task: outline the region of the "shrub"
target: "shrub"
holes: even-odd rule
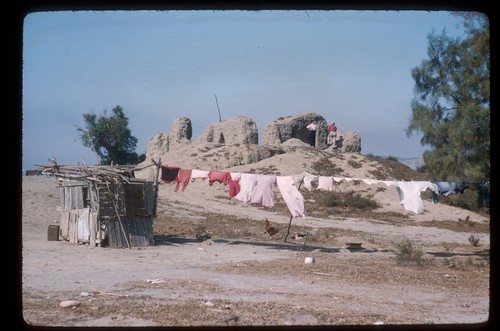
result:
[[[399,162],[399,161],[396,157],[392,156],[389,156],[385,159],[389,160]]]
[[[359,162],[351,159],[347,161],[348,165],[355,169],[361,168],[362,166],[363,165]]]
[[[343,170],[331,161],[329,158],[323,157],[312,164],[312,168],[317,174],[327,176],[331,176],[341,174]]]
[[[424,261],[423,258],[423,250],[416,248],[413,244],[409,239],[405,239],[396,245],[396,261],[398,265],[407,265],[411,264],[422,265]]]
[[[479,243],[479,238],[474,236],[472,233],[468,238],[469,241],[472,246],[477,247]]]
[[[335,192],[330,192],[325,196],[324,201],[324,206],[329,207],[344,207],[353,208],[361,210],[370,210],[374,209],[379,208],[378,203],[374,200],[368,198],[362,197],[359,193],[355,193],[351,191],[345,193]]]
[[[478,212],[477,203],[477,191],[473,189],[467,189],[462,193],[451,194],[447,196],[442,196],[444,195],[439,196],[439,202],[448,205],[468,210],[474,211]]]

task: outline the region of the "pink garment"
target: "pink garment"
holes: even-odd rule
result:
[[[209,171],[207,170],[192,169],[191,176],[191,180],[193,183],[196,179],[207,180],[209,173]]]
[[[240,191],[240,186],[238,181],[233,179],[232,179],[230,180],[229,181],[229,197],[233,197],[237,195]]]
[[[229,172],[213,171],[209,171],[208,178],[209,176],[209,180],[208,182],[210,186],[212,186],[214,182],[218,181],[220,183],[224,185],[227,185],[228,182],[231,178],[231,176]]]
[[[191,169],[186,169],[180,168],[178,172],[178,174],[176,178],[176,185],[174,190],[176,193],[181,186],[183,192],[186,188],[190,180],[191,176]]]
[[[251,203],[255,203],[260,204],[265,207],[274,207],[274,198],[273,185],[276,185],[276,175],[257,175],[257,185],[253,188],[251,198]]]
[[[304,219],[307,215],[307,213],[304,204],[304,198],[298,189],[292,176],[278,176],[276,182],[282,196],[286,203],[288,208],[294,218],[295,217],[302,216]]]
[[[240,187],[240,192],[233,198],[236,200],[244,202],[248,202],[251,200],[252,194],[253,189],[257,183],[257,176],[256,174],[252,174],[242,173],[240,177],[239,183]]]

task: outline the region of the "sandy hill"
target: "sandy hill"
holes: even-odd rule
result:
[[[172,161],[168,165],[189,169],[230,171],[238,173],[273,174],[281,176],[298,175],[304,172],[320,176],[346,177],[364,179],[414,181],[427,181],[425,174],[419,173],[395,160],[369,157],[356,153],[343,153],[332,150],[319,150],[306,145],[299,145],[293,146],[282,146],[279,151],[274,155],[256,162],[232,167],[212,167],[218,164],[224,164],[225,158],[223,151],[231,146],[220,146],[213,149],[207,149],[204,156],[199,156],[195,159],[188,153],[177,150],[169,152],[166,156]],[[398,191],[395,187],[382,184],[367,184],[360,181],[347,182],[343,181],[335,183],[335,192],[352,192],[376,201],[380,207],[375,212],[364,216],[368,218],[383,218],[390,215],[417,221],[438,221],[442,220],[455,221],[469,217],[473,220],[481,223],[489,221],[487,217],[461,208],[451,206],[441,203],[433,204],[430,190],[422,192],[421,197],[424,204],[424,212],[419,215],[405,209],[400,203]],[[225,213],[227,208],[228,213],[238,212],[242,209],[234,209],[230,206],[227,197],[229,188],[219,185],[209,186],[205,183],[193,182],[188,185],[185,192],[174,192],[174,185],[162,185],[160,192],[160,197],[183,204],[203,205],[210,209],[207,202],[214,203],[218,209],[213,212]],[[311,195],[320,190],[307,191],[303,186],[300,190],[306,198],[306,209],[311,210],[317,209],[318,198]],[[138,177],[144,178],[153,176],[153,167],[146,167]],[[280,191],[276,188],[276,201],[280,202]],[[361,215],[351,215],[356,218]]]

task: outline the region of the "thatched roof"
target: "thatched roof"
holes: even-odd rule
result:
[[[134,166],[112,165],[96,166],[64,165],[51,164],[53,165],[41,166],[38,167],[42,170],[42,174],[49,175],[53,175],[61,178],[79,180],[104,181],[109,181],[112,179],[121,179],[127,182],[131,180],[137,181],[134,175],[134,171],[138,169]]]

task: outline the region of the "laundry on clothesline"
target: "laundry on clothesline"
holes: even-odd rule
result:
[[[162,164],[161,169],[161,180],[166,183],[174,182],[176,180],[180,167],[163,166]]]
[[[294,217],[300,216],[305,217],[306,211],[304,204],[304,198],[298,188],[302,186],[309,191],[317,189],[319,190],[336,191],[336,183],[344,182],[362,182],[368,185],[382,184],[396,187],[399,199],[399,203],[403,205],[406,210],[419,214],[424,212],[423,202],[420,196],[423,191],[430,190],[434,197],[458,192],[462,193],[468,186],[463,184],[443,182],[417,181],[379,180],[367,178],[358,178],[334,176],[320,176],[305,172],[291,176],[266,175],[236,172],[213,170],[187,169],[171,166],[162,166],[161,179],[165,184],[176,182],[175,193],[181,188],[183,192],[189,183],[199,179],[205,181],[211,186],[218,183],[229,187],[228,194],[232,201],[243,203],[259,204],[265,207],[274,207],[275,201],[273,189],[277,187],[286,203],[289,210]],[[437,198],[434,198],[434,203],[437,203]]]

